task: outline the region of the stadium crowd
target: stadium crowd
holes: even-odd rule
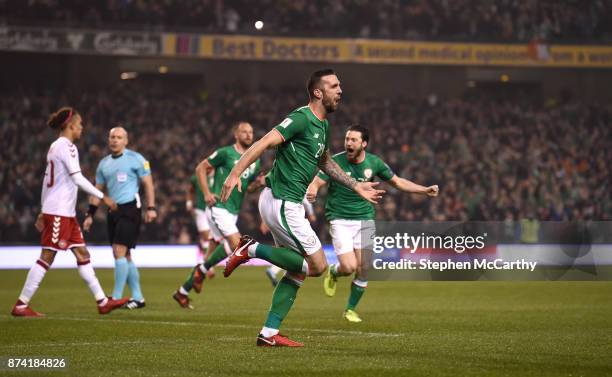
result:
[[[152,0],[99,0],[86,2],[75,0],[0,0],[0,24],[25,23],[39,25],[52,24],[58,26],[97,28],[124,28],[222,33],[263,34],[317,37],[348,37],[425,40],[451,40],[525,42],[535,39],[559,43],[575,43],[583,41],[604,43],[612,38],[612,0],[565,1],[543,0],[384,0],[380,1],[348,0],[325,1],[321,0],[259,0],[256,7],[249,0]],[[255,30],[253,25],[256,20],[263,20],[266,26],[261,30]]]
[[[423,184],[440,184],[440,197],[434,200],[400,194],[386,187],[389,191],[379,206],[378,218],[392,220],[496,220],[532,218],[543,220],[579,219],[611,220],[612,216],[612,193],[609,189],[612,160],[612,106],[567,102],[538,103],[527,99],[496,99],[480,95],[468,95],[462,98],[443,99],[432,96],[426,99],[399,98],[345,101],[330,119],[333,129],[333,152],[342,151],[345,126],[357,122],[372,129],[370,151],[383,157],[397,174]],[[40,193],[47,149],[57,135],[45,126],[46,117],[61,105],[71,104],[81,111],[84,119],[84,134],[78,145],[84,175],[93,180],[98,161],[106,154],[107,131],[120,123],[129,131],[130,146],[150,160],[156,187],[159,216],[157,223],[145,225],[142,242],[193,242],[195,233],[193,222],[185,208],[185,193],[197,162],[218,147],[234,142],[229,129],[233,120],[246,119],[253,124],[257,137],[261,136],[294,108],[305,103],[305,94],[301,88],[288,88],[281,92],[264,89],[250,93],[239,87],[228,87],[220,95],[168,91],[159,86],[135,82],[124,82],[110,89],[78,95],[48,91],[18,90],[0,94],[0,137],[3,141],[0,157],[0,238],[3,242],[36,242],[39,238],[32,224],[40,208]],[[258,234],[257,195],[251,194],[245,202],[239,223],[244,232]],[[106,242],[103,210],[97,212],[98,220],[87,240],[95,242]],[[317,205],[318,222],[315,226],[324,241],[328,238],[320,201]],[[80,217],[87,208],[86,197],[81,193],[79,204]],[[269,170],[272,155],[270,151],[262,166]]]

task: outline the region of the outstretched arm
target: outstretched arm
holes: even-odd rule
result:
[[[434,185],[426,187],[415,183],[409,180],[394,175],[391,179],[387,181],[391,185],[401,191],[411,193],[426,195],[432,197],[437,196],[439,191],[438,185]]]
[[[346,174],[334,160],[331,157],[329,150],[325,150],[321,156],[319,163],[319,168],[325,173],[332,179],[349,188],[354,189],[358,182],[353,178]]]
[[[364,199],[371,203],[376,204],[385,192],[384,190],[378,190],[374,188],[379,182],[359,182],[347,175],[331,157],[329,151],[330,150],[325,150],[322,155],[319,161],[319,168],[332,179],[353,190]]]
[[[238,186],[238,189],[241,193],[242,189],[240,184],[240,175],[254,162],[261,156],[266,149],[274,147],[283,143],[283,138],[278,130],[272,129],[263,137],[252,145],[242,156],[230,172],[223,185],[221,195],[221,200],[226,203],[234,187]]]

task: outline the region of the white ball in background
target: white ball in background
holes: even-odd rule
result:
[[[263,21],[258,20],[258,21],[255,22],[255,25],[254,25],[257,30],[261,30],[262,29],[264,25]]]

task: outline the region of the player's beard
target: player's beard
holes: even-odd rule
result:
[[[242,141],[243,140],[239,140],[238,142],[242,148],[247,149],[252,145],[252,141],[248,142]]]
[[[329,97],[324,95],[322,99],[322,103],[326,111],[327,114],[332,113],[336,110],[337,106],[337,104],[332,97]]]

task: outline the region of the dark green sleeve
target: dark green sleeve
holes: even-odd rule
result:
[[[297,135],[303,133],[306,128],[308,124],[307,118],[304,114],[298,113],[292,113],[286,118],[278,125],[274,127],[283,137],[285,142],[291,140]]]
[[[327,123],[326,138],[326,142],[325,149],[328,150],[330,149],[331,130],[329,123]]]
[[[319,173],[317,175],[318,177],[327,182],[328,180],[329,182],[330,177],[325,173],[321,170],[319,170]]]
[[[219,148],[214,152],[207,158],[208,162],[215,168],[223,164],[223,163],[225,159],[225,152],[224,148]]]
[[[390,180],[394,175],[395,175],[391,169],[382,159],[378,158],[377,159],[377,174],[376,174],[381,180],[386,181]]]

